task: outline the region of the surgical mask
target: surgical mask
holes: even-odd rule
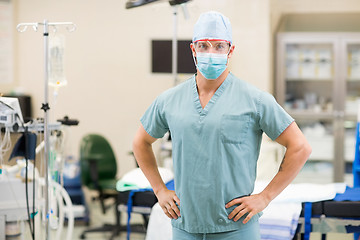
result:
[[[210,80],[214,80],[218,78],[226,69],[227,68],[228,54],[205,53],[202,53],[198,52],[196,55],[197,65],[195,61],[195,63],[197,67],[200,72],[206,79]]]

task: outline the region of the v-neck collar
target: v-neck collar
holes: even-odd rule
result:
[[[200,102],[199,94],[197,88],[196,78],[196,74],[194,75],[193,80],[193,96],[195,107],[199,114],[202,115],[207,115],[208,112],[215,103],[218,98],[219,98],[230,82],[230,78],[229,77],[231,73],[229,73],[225,80],[223,82],[218,88],[212,97],[203,109]]]

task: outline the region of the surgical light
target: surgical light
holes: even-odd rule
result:
[[[128,0],[128,2],[126,4],[126,9],[134,8],[137,7],[141,6],[158,1],[161,1],[159,0]],[[191,0],[169,0],[169,4],[172,6],[182,4],[187,2]]]
[[[126,9],[128,9],[141,6],[147,4],[158,1],[160,0],[129,0],[126,4]]]
[[[182,8],[185,18],[186,20],[188,17],[188,13],[185,5],[184,4],[192,0],[168,0],[169,4],[172,6],[173,10],[173,29],[172,50],[172,72],[174,80],[174,85],[177,85],[178,81],[177,76],[177,7],[179,4]],[[129,0],[126,4],[126,9],[134,8],[137,7],[148,4],[154,2],[159,1],[161,0]]]

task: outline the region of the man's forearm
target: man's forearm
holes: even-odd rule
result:
[[[265,196],[265,198],[270,202],[277,196],[292,182],[299,172],[307,160],[311,151],[310,146],[306,143],[297,149],[287,149],[285,155],[281,164],[278,172],[272,180],[268,185],[262,192],[261,194]]]

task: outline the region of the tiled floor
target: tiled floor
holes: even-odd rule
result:
[[[80,236],[82,232],[86,229],[90,227],[94,227],[101,226],[105,223],[115,223],[115,214],[113,208],[108,209],[105,215],[101,212],[100,206],[98,201],[92,202],[90,201],[89,206],[90,204],[90,212],[91,226],[84,226],[78,222],[74,229],[73,236],[73,240],[81,240]],[[86,239],[91,240],[107,240],[112,234],[108,232],[106,233],[90,233],[86,234]],[[131,233],[130,240],[145,240],[145,234],[135,233]],[[141,216],[136,214],[132,214],[131,223],[143,223]],[[127,234],[126,232],[121,232],[119,236],[115,237],[114,240],[126,240]],[[122,212],[121,220],[121,224],[124,225],[126,224],[127,218],[126,214]]]
[[[113,207],[108,209],[105,215],[101,212],[100,206],[98,201],[93,202],[89,201],[90,211],[90,220],[91,218],[90,226],[86,226],[83,221],[76,221],[74,229],[71,240],[81,240],[80,236],[85,229],[92,227],[96,227],[101,226],[105,223],[115,223],[115,216]],[[110,238],[111,234],[109,231],[104,233],[90,233],[86,234],[86,240],[106,240]],[[31,237],[28,225],[26,225],[24,231],[23,237],[24,238],[20,237],[15,240],[31,240]],[[35,238],[37,240],[42,240],[46,238],[44,231],[39,225],[35,227],[38,229],[37,234]],[[145,234],[137,233],[131,233],[130,240],[145,240]],[[141,216],[142,215],[132,214],[132,223],[143,223]],[[127,240],[127,232],[121,232],[119,236],[115,237],[114,240]],[[67,229],[66,225],[63,230],[61,235],[60,240],[66,240]],[[55,230],[50,230],[49,239],[53,240],[56,239],[56,234],[57,234]],[[121,221],[122,225],[126,225],[127,218],[126,214],[122,214]]]

